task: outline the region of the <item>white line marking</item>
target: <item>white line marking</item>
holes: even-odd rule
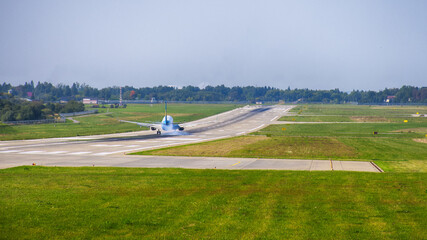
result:
[[[119,147],[124,145],[115,145],[101,144],[95,144],[97,145],[92,145],[90,146],[99,147]]]
[[[245,132],[241,132],[241,133],[236,134],[238,135],[242,135],[247,133]]]
[[[263,124],[255,128],[248,130],[249,131],[253,131],[263,127],[265,124]]]
[[[279,119],[279,116],[275,116],[274,118],[269,121],[275,121],[278,117]]]
[[[27,145],[15,146],[11,146],[7,148],[19,148],[34,147],[40,147],[47,146],[58,145],[69,144],[67,143],[62,142],[60,143],[48,143],[38,144],[30,145],[32,144]]]
[[[127,146],[123,146],[126,147],[138,147],[140,145],[129,145]]]
[[[25,155],[33,154],[37,154],[44,153],[44,151],[29,151],[27,152],[21,152],[18,154],[27,154]]]
[[[89,154],[92,152],[75,152],[73,153],[69,153],[69,155],[80,155],[85,154]]]
[[[180,140],[191,141],[196,140],[200,140],[200,138],[165,138],[167,139],[163,139],[167,141]]]
[[[103,152],[94,154],[91,155],[98,156],[103,156],[115,153],[113,152]]]
[[[52,152],[47,152],[44,154],[51,154],[49,155],[60,154],[66,153],[69,151],[56,151]]]
[[[13,153],[20,152],[20,150],[8,150],[4,151],[0,151],[0,153]]]

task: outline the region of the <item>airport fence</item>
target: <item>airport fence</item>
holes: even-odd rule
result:
[[[9,125],[24,125],[41,124],[58,123],[65,123],[65,118],[62,118],[58,119],[49,119],[31,120],[26,120],[14,121],[10,121],[2,122]]]
[[[52,119],[29,120],[11,121],[7,121],[3,122],[4,124],[13,125],[24,125],[41,124],[60,123],[65,123],[66,121],[66,117],[76,116],[90,114],[96,113],[99,111],[96,109],[94,110],[79,112],[67,113],[63,113],[59,114],[60,118]]]
[[[60,116],[66,118],[64,117],[69,117],[82,115],[93,114],[98,112],[98,109],[93,110],[79,112],[65,113],[61,113],[59,114]]]
[[[174,103],[193,104],[249,104],[252,102],[248,101],[167,101],[167,103]],[[122,100],[123,105],[124,104],[158,104],[166,102],[162,100],[155,101],[147,100]],[[98,103],[102,105],[103,104],[118,104],[121,102],[118,100],[99,100]]]

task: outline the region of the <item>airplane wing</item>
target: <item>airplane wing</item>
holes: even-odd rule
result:
[[[161,128],[161,125],[160,124],[146,123],[136,122],[123,120],[119,120],[120,122],[124,122],[128,123],[137,124],[137,125],[151,128],[152,127],[157,128],[155,129]]]

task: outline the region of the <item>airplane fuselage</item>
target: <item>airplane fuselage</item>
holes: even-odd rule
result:
[[[167,131],[171,131],[176,130],[183,131],[184,129],[184,128],[178,125],[173,123],[173,119],[170,115],[166,115],[162,120],[161,125],[162,130]]]

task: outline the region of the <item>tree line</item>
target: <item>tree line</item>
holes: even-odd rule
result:
[[[84,111],[85,107],[84,107],[83,103],[75,101],[70,101],[66,103],[47,103],[45,104],[41,101],[28,101],[10,96],[6,96],[2,95],[0,99],[0,121],[4,122],[9,121],[36,120],[54,118],[55,114],[77,112]]]
[[[256,87],[252,86],[238,87],[227,87],[222,85],[201,88],[194,86],[187,86],[180,88],[164,86],[136,88],[131,86],[124,86],[122,89],[122,95],[124,100],[150,100],[154,98],[158,100],[175,101],[238,101],[253,102],[262,101],[275,102],[279,101],[292,102],[302,102],[341,103],[356,102],[360,104],[369,103],[383,103],[387,100],[392,103],[427,103],[427,87],[402,86],[401,88],[388,88],[378,91],[374,91],[354,90],[350,92],[343,92],[338,89],[326,90],[294,89],[281,89],[270,87]],[[6,92],[10,91],[13,96],[35,100],[42,100],[47,102],[51,102],[63,100],[74,100],[79,101],[85,98],[89,98],[103,100],[118,100],[120,96],[120,88],[116,86],[99,89],[90,86],[86,84],[73,83],[72,86],[63,84],[56,85],[46,82],[39,82],[36,84],[32,81],[22,85],[14,86],[7,83],[0,84],[0,92]]]

